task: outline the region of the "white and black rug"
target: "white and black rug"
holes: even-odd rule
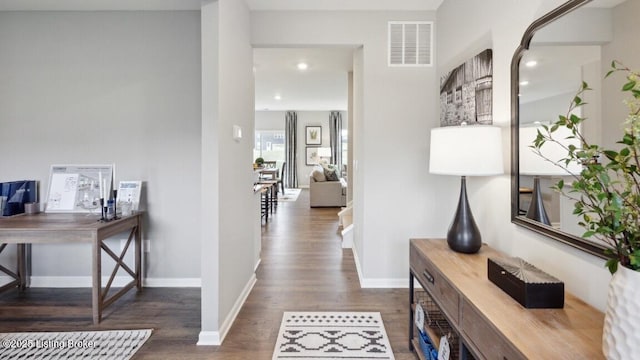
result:
[[[0,333],[0,359],[6,360],[19,359],[81,359],[126,360],[131,358],[140,348],[151,335],[152,330],[147,329],[143,330],[127,330],[68,332],[34,332],[12,333]]]
[[[299,195],[300,195],[301,189],[295,188],[287,188],[284,194],[282,194],[281,190],[278,194],[278,201],[289,201],[294,202],[297,200]]]
[[[331,359],[395,359],[379,312],[285,312],[283,317],[274,352],[272,359],[303,359],[307,360],[320,359],[324,360]]]

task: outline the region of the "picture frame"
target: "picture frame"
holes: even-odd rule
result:
[[[142,187],[142,181],[138,180],[133,181],[120,181],[118,185],[117,202],[117,207],[122,208],[122,203],[131,203],[131,210],[135,211],[139,210],[140,199],[141,195]]]
[[[493,65],[492,49],[486,49],[440,77],[440,126],[457,126],[463,123],[471,125],[479,124],[486,125],[491,125],[493,121],[492,111]]]
[[[105,202],[111,193],[115,171],[115,164],[89,165],[67,164],[53,164],[50,169],[48,191],[45,212],[79,213],[86,212],[91,213],[95,212],[100,213],[101,209],[100,199],[103,198]]]
[[[318,153],[318,149],[321,147],[306,147],[305,152],[306,156],[305,157],[305,164],[310,166],[317,165],[318,163],[319,158]]]
[[[306,145],[321,145],[322,143],[322,127],[320,126],[306,126],[305,129],[305,141]]]

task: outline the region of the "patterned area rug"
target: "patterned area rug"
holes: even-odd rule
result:
[[[395,359],[379,312],[285,312],[282,321],[272,360],[281,359],[303,359],[307,360],[320,359]]]
[[[112,360],[126,360],[131,358],[140,348],[151,335],[152,329],[142,330],[96,331],[86,332],[36,332],[14,333],[0,333],[0,359],[6,360],[13,359],[89,359]]]
[[[289,188],[285,189],[285,194],[282,194],[282,192],[278,192],[278,201],[290,201],[295,202],[298,198],[299,195],[301,191],[301,189],[295,188]]]

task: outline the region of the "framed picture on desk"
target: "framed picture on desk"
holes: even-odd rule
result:
[[[106,165],[52,165],[50,171],[48,192],[46,200],[46,212],[101,212],[100,198],[108,199],[111,193],[114,171],[114,164]]]

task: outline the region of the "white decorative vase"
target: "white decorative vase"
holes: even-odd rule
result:
[[[631,359],[638,358],[640,351],[640,272],[634,271],[620,265],[610,281],[603,333],[603,351],[606,358],[611,360],[624,359]]]

